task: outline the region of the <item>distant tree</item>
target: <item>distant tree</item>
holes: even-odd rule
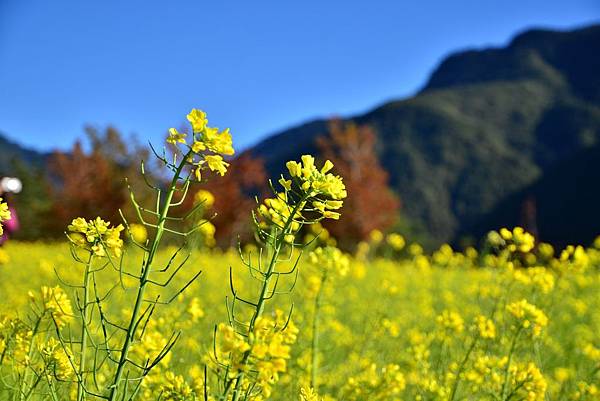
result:
[[[358,126],[352,123],[345,124],[337,119],[331,121],[329,125],[329,135],[317,137],[317,145],[323,158],[331,160],[334,164],[337,173],[343,177],[348,193],[348,197],[344,203],[340,220],[327,223],[326,227],[339,240],[341,245],[347,248],[359,241],[366,239],[371,231],[377,229],[383,231],[393,226],[397,218],[400,205],[399,199],[388,186],[388,174],[382,167],[376,153],[376,135],[369,126]]]
[[[93,151],[89,154],[85,154],[80,142],[77,142],[69,153],[56,151],[52,154],[50,160],[50,172],[55,183],[51,190],[51,197],[53,201],[53,212],[55,229],[61,230],[75,217],[93,218],[100,216],[111,221],[121,221],[117,211],[124,203],[126,198],[123,184],[118,180],[119,173],[114,165],[98,151]]]
[[[213,193],[215,200],[213,208],[216,215],[212,222],[216,228],[215,237],[218,245],[222,247],[236,246],[239,238],[243,243],[252,239],[252,227],[250,217],[250,213],[256,206],[255,196],[263,194],[267,189],[265,184],[267,177],[263,160],[253,157],[246,152],[233,161],[226,175],[217,179],[210,179],[201,187]]]
[[[84,129],[91,148],[91,153],[100,154],[112,166],[112,171],[116,174],[113,178],[116,184],[121,187],[128,200],[120,207],[127,219],[132,221],[137,220],[137,215],[129,199],[128,184],[136,195],[136,201],[147,208],[152,208],[155,203],[155,192],[148,187],[144,178],[140,172],[141,162],[144,162],[146,179],[153,184],[160,187],[165,184],[161,178],[161,166],[145,145],[141,145],[134,136],[126,138],[116,129],[110,126],[101,132],[96,127],[88,126]]]
[[[139,160],[148,158],[147,152],[141,149],[134,140],[125,141],[117,130],[111,127],[102,132],[87,126],[86,131],[90,149],[86,153],[80,141],[76,142],[71,151],[67,152],[55,151],[48,162],[51,185],[50,194],[52,204],[50,220],[54,232],[61,232],[74,217],[94,218],[100,216],[116,224],[122,222],[118,209],[123,209],[126,216],[133,217],[134,215],[131,209],[125,178],[129,179],[128,184],[137,189],[135,194],[144,193],[142,179],[139,173]],[[139,202],[147,204],[145,197],[141,195]],[[148,168],[149,175],[152,170]]]

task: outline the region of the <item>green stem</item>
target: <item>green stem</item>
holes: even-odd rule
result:
[[[319,289],[316,295],[314,305],[314,312],[312,326],[311,358],[311,378],[310,385],[318,394],[318,386],[317,382],[318,370],[318,359],[319,337],[319,314],[320,310],[322,293],[327,277],[327,272],[324,270]]]
[[[452,389],[451,395],[449,400],[452,401],[454,400],[460,381],[460,376],[475,346],[479,337],[477,336],[476,336],[470,346],[458,369],[456,374],[456,378]]]
[[[118,394],[119,386],[127,360],[128,354],[135,335],[134,329],[139,316],[144,297],[146,287],[153,262],[164,232],[164,227],[180,175],[185,165],[190,153],[188,153],[182,159],[173,177],[166,197],[165,202],[159,217],[156,231],[156,235],[148,252],[148,256],[141,276],[133,312],[128,327],[127,334],[120,353],[120,358],[111,388],[108,400],[115,401]]]
[[[257,320],[263,313],[270,282],[282,247],[285,242],[285,238],[289,231],[298,210],[304,203],[309,196],[305,194],[294,207],[292,212],[281,232],[275,239],[273,253],[267,269],[255,311],[249,324],[248,333],[252,333]],[[232,401],[238,401],[241,391],[241,387],[244,376],[244,370],[251,355],[252,349],[250,348],[244,355],[240,364],[241,368],[241,372],[238,376],[228,383],[225,389],[225,397],[229,391],[231,385],[234,379],[235,383],[232,397]]]
[[[50,378],[47,378],[47,382],[50,390],[50,394],[52,398],[53,401],[59,401],[56,390],[52,381]]]
[[[79,377],[77,389],[77,400],[81,401],[85,400],[85,393],[84,389],[85,385],[85,371],[87,347],[87,323],[89,319],[89,310],[88,306],[89,298],[89,286],[90,272],[94,254],[91,250],[85,269],[83,287],[83,306],[81,310],[82,316],[81,339],[80,348],[79,371]]]
[[[268,269],[265,275],[265,279],[262,286],[259,298],[259,301],[249,325],[248,333],[253,333],[256,320],[261,316],[264,309],[264,305],[267,291],[270,283],[276,260],[278,258],[281,248],[281,244],[277,243],[274,250]],[[241,392],[241,386],[244,376],[244,372],[243,370],[247,364],[251,354],[251,349],[246,351],[241,362],[241,372],[235,380],[235,384],[232,401],[237,401]],[[231,380],[227,387],[231,386],[232,382]],[[226,393],[229,391],[226,388]]]
[[[32,359],[33,353],[34,343],[35,337],[39,329],[39,327],[45,314],[45,309],[37,319],[32,331],[30,343],[29,344],[26,363],[30,364]],[[27,366],[26,366],[19,388],[20,400],[24,401],[28,398],[25,398],[25,390],[26,384],[28,380],[27,370]]]
[[[511,345],[509,352],[507,364],[504,373],[504,378],[502,387],[501,392],[501,399],[506,401],[506,394],[509,375],[510,366],[512,362],[512,359],[517,342],[517,341],[522,329],[522,326],[520,326],[515,333]]]
[[[24,396],[23,400],[28,401],[31,396],[31,395],[41,380],[42,376],[38,374],[37,378],[30,388],[26,394],[23,394]],[[41,373],[44,374],[44,372]]]

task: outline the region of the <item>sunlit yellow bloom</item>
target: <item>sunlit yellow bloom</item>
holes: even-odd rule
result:
[[[314,390],[313,388],[307,388],[309,389],[301,388],[300,393],[300,401],[320,401],[322,400]]]
[[[235,352],[242,353],[250,349],[250,345],[245,341],[244,337],[237,333],[235,331],[231,326],[224,323],[218,325],[217,339],[218,337],[218,343],[220,347],[220,351],[224,353]]]
[[[209,220],[201,219],[198,223],[199,228],[199,232],[201,233],[204,243],[208,247],[212,247],[216,245],[215,235],[216,231],[216,227]]]
[[[399,251],[403,249],[406,243],[404,237],[401,235],[397,233],[391,233],[386,237],[386,241],[394,250]]]
[[[283,187],[287,190],[291,190],[291,184],[292,184],[291,180],[286,180],[283,178],[282,177],[279,181],[279,182],[282,186]]]
[[[353,401],[366,400],[391,400],[402,399],[401,394],[406,387],[406,379],[399,366],[392,364],[387,365],[380,369],[377,369],[377,365],[372,363],[363,372],[356,376],[350,377],[343,389],[343,400]]]
[[[219,132],[218,128],[209,128],[207,127],[204,131],[202,135],[202,141],[206,146],[206,148],[213,152],[224,155],[234,155],[234,149],[232,145],[232,138],[228,128],[224,129],[225,130]]]
[[[2,198],[0,196],[0,235],[4,234],[3,233],[2,223],[5,221],[9,220],[11,218],[11,214],[8,208],[8,206],[5,202],[4,203]]]
[[[185,137],[186,139],[187,134],[183,133],[179,133],[177,129],[173,128],[169,128],[169,135],[167,139],[167,142],[171,144],[175,145],[178,143],[186,143]]]
[[[134,223],[129,225],[128,230],[129,228],[129,234],[132,240],[139,244],[143,244],[147,241],[148,235],[147,228],[143,225]]]
[[[193,108],[187,116],[188,120],[192,126],[194,133],[199,133],[203,131],[208,123],[207,115],[204,111]]]
[[[375,229],[370,232],[369,235],[370,240],[375,244],[379,244],[383,239],[384,237],[383,233],[379,230]]]
[[[230,164],[223,160],[222,156],[218,155],[205,155],[204,158],[210,170],[218,172],[222,177],[227,172],[227,168]]]
[[[59,286],[51,287],[43,286],[41,289],[41,301],[44,312],[50,315],[58,327],[62,327],[72,320],[73,314],[71,304],[65,292]]]
[[[488,339],[492,339],[496,337],[496,327],[493,321],[489,319],[482,315],[480,315],[475,318],[475,323],[478,334],[481,338]]]
[[[206,146],[203,142],[199,141],[194,141],[191,148],[194,153],[199,153],[204,150],[206,150]]]
[[[524,299],[507,305],[507,311],[518,319],[520,327],[524,329],[530,329],[534,336],[539,336],[543,328],[547,326],[548,322],[548,319],[544,312],[528,302]]]
[[[196,205],[202,203],[203,207],[203,208],[208,209],[212,208],[214,204],[215,200],[215,199],[214,195],[210,192],[206,190],[202,189],[200,189],[195,193],[194,198],[194,204]]]
[[[464,329],[464,321],[462,317],[457,312],[445,310],[441,314],[436,317],[436,322],[442,327],[444,331],[451,333],[461,333]]]
[[[120,233],[124,230],[124,225],[119,225],[115,227],[110,227],[110,223],[103,220],[98,216],[96,219],[87,221],[82,218],[75,218],[68,227],[68,232],[67,236],[74,245],[92,252],[97,256],[101,257],[106,256],[106,251],[110,251],[114,256],[119,257],[122,251],[123,241],[120,237]]]
[[[63,348],[60,342],[51,337],[48,341],[38,346],[38,350],[43,361],[43,367],[39,370],[48,376],[48,380],[55,378],[59,380],[64,381],[73,375],[73,369],[67,353],[68,349]]]
[[[330,246],[325,247],[319,247],[309,253],[309,261],[318,268],[328,272],[344,276],[348,273],[350,264],[349,256],[343,253],[340,249]]]

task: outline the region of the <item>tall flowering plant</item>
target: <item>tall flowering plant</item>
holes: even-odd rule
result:
[[[202,273],[197,270],[181,288],[172,288],[173,279],[180,273],[187,256],[179,263],[175,262],[186,247],[186,243],[193,233],[201,229],[201,225],[196,224],[186,231],[179,230],[196,211],[203,207],[203,202],[197,202],[196,206],[183,216],[174,216],[175,209],[185,202],[191,183],[201,181],[205,170],[215,171],[222,176],[230,165],[222,157],[235,154],[229,129],[221,130],[209,126],[205,111],[194,109],[186,116],[192,128],[190,134],[180,132],[174,128],[170,128],[167,143],[173,150],[169,157],[165,148],[161,155],[152,147],[155,156],[172,173],[168,186],[150,182],[146,175],[143,161],[140,168],[146,183],[156,194],[155,208],[149,209],[139,204],[130,187],[130,198],[139,221],[131,222],[121,213],[123,224],[114,225],[99,218],[88,220],[77,218],[68,226],[67,236],[70,241],[72,257],[83,266],[82,282],[78,283],[62,283],[75,289],[76,309],[75,315],[80,330],[76,336],[69,328],[69,336],[65,335],[65,328],[54,318],[56,332],[70,366],[73,379],[77,383],[76,399],[80,401],[90,398],[110,400],[132,400],[138,398],[144,382],[152,372],[159,370],[180,336],[180,332],[174,332],[165,338],[158,338],[148,328],[153,327],[152,318],[158,306],[169,304],[188,288]],[[132,303],[123,317],[108,316],[106,304],[119,288],[135,294]],[[123,262],[125,254],[121,237],[123,231],[128,232],[131,242],[142,251],[139,271],[129,271]],[[166,265],[156,260],[156,256],[166,233],[183,238],[183,245],[172,255]],[[118,281],[105,293],[99,289],[98,283],[116,275]],[[151,287],[164,294],[152,299],[148,294]],[[136,284],[132,287],[126,286],[132,281]],[[143,229],[144,235],[138,235]]]
[[[250,275],[259,282],[256,293],[249,297],[241,295],[235,284],[231,269],[230,276],[231,297],[227,302],[229,321],[216,326],[214,348],[210,356],[211,364],[217,376],[216,399],[233,401],[261,399],[270,395],[272,387],[286,370],[291,344],[295,342],[297,330],[291,318],[291,309],[287,316],[278,308],[269,309],[268,304],[274,301],[277,295],[291,292],[296,282],[301,252],[294,256],[296,249],[302,249],[305,245],[296,240],[303,225],[315,224],[324,219],[338,219],[340,209],[347,194],[342,178],[332,173],[333,164],[327,160],[321,168],[317,168],[314,157],[305,154],[300,161],[287,162],[288,175],[279,179],[279,186],[271,185],[274,196],[264,200],[253,214],[257,237],[262,246],[256,257],[240,253]],[[287,289],[281,288],[286,277],[294,277]],[[293,267],[285,269],[283,265],[294,258]]]

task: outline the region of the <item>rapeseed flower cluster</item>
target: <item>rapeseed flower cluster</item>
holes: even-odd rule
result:
[[[165,376],[165,383],[160,386],[159,390],[161,395],[160,399],[166,401],[183,401],[196,399],[193,388],[187,383],[182,375],[177,375],[172,372],[167,372]]]
[[[2,223],[10,219],[11,218],[11,214],[8,208],[8,206],[5,202],[4,203],[2,198],[0,196],[0,235],[3,235],[3,230]]]
[[[464,328],[464,320],[461,315],[457,312],[448,310],[444,310],[441,314],[436,317],[436,321],[442,330],[441,333],[451,338],[455,335],[463,332]]]
[[[494,339],[496,336],[496,326],[493,320],[489,319],[482,315],[478,315],[475,319],[475,324],[476,332],[479,337],[483,339]]]
[[[545,328],[548,324],[548,319],[544,312],[528,302],[525,298],[521,300],[507,305],[507,311],[517,319],[518,327],[526,330],[530,330],[534,337],[539,336],[543,328]]]
[[[472,366],[465,374],[465,378],[471,387],[471,391],[493,394],[500,394],[504,389],[504,395],[505,399],[520,399],[530,401],[544,401],[547,388],[547,382],[538,367],[532,362],[520,362],[514,363],[508,366],[509,360],[505,357],[499,358],[495,356],[483,355],[479,355],[475,360]]]
[[[287,320],[282,311],[276,310],[273,315],[262,315],[256,320],[253,331],[246,337],[239,333],[230,325],[223,323],[218,325],[216,337],[217,341],[216,352],[214,356],[214,363],[218,366],[224,366],[225,361],[230,361],[230,365],[225,365],[230,378],[236,377],[242,370],[246,373],[250,373],[253,379],[257,396],[268,398],[271,394],[273,386],[279,381],[280,375],[287,371],[288,361],[291,357],[291,346],[296,342],[298,329],[291,320]],[[252,385],[251,381],[246,381],[243,385]]]
[[[42,286],[41,288],[39,297],[31,291],[29,291],[29,297],[32,303],[35,305],[40,317],[51,317],[57,326],[60,328],[68,324],[73,319],[73,311],[69,298],[63,289],[59,286],[52,287]]]
[[[198,109],[194,109],[186,116],[192,128],[192,134],[189,142],[186,133],[180,132],[175,128],[170,128],[167,142],[175,146],[184,145],[186,148],[184,152],[187,158],[187,160],[194,170],[195,177],[200,182],[202,178],[202,171],[207,168],[212,171],[222,176],[226,173],[230,163],[224,161],[223,156],[231,156],[235,153],[232,142],[232,137],[228,128],[221,130],[217,128],[208,126],[208,120],[205,112]]]
[[[285,180],[283,177],[280,181],[281,185],[289,191],[293,189],[292,184],[295,184],[302,193],[302,198],[306,201],[325,218],[335,219],[339,219],[340,213],[334,211],[341,208],[343,204],[343,200],[347,195],[345,186],[341,177],[330,173],[334,166],[332,162],[327,160],[321,169],[316,168],[314,157],[307,155],[303,155],[300,162],[294,161],[289,161],[286,165],[292,180]]]
[[[378,369],[377,364],[371,363],[364,371],[357,375],[350,377],[342,391],[344,395],[342,399],[350,401],[368,400],[379,401],[401,399],[401,395],[406,386],[406,379],[399,366],[394,364],[389,364]]]
[[[336,219],[346,194],[342,179],[331,173],[331,162],[318,169],[313,158],[305,155],[300,162],[288,162],[289,178],[280,180],[282,190],[260,206],[256,216],[263,234],[271,235],[264,248],[240,263],[236,252],[203,249],[182,257],[173,245],[149,255],[144,248],[157,238],[158,226],[149,241],[147,232],[127,223],[130,238],[141,247],[132,247],[131,253],[142,252],[142,268],[122,260],[122,266],[110,265],[111,260],[103,259],[87,264],[84,286],[77,270],[66,268],[60,284],[76,286],[69,294],[56,285],[52,266],[71,266],[63,256],[70,249],[65,245],[9,243],[6,249],[11,261],[0,270],[0,293],[5,294],[0,326],[0,396],[37,401],[52,399],[110,399],[115,363],[124,355],[127,366],[119,387],[131,399],[248,401],[420,400],[541,400],[552,399],[597,400],[600,353],[597,330],[600,319],[600,240],[591,247],[573,246],[555,250],[519,228],[490,233],[488,247],[458,251],[446,243],[432,253],[396,234],[374,230],[353,258],[335,247],[335,240],[318,222],[324,218]],[[195,109],[189,116],[194,138],[174,130],[168,142],[186,147],[184,166],[221,172],[228,167],[222,157],[233,153],[229,132],[209,128],[205,113]],[[75,219],[68,229],[72,245],[87,250],[91,256],[121,255],[121,229],[101,220]],[[232,269],[207,268],[200,284],[170,273],[189,257],[190,265],[228,266]],[[144,280],[139,271],[153,273],[135,305],[131,296],[109,297],[114,288],[131,288]],[[214,326],[226,288],[231,290],[228,306],[228,322]],[[216,199],[202,190],[194,195],[194,204],[209,210]],[[29,313],[20,313],[26,301],[26,287],[44,285],[40,294],[32,294]],[[296,234],[308,223],[307,240],[295,243]],[[286,301],[294,304],[293,313],[282,313],[278,308]],[[121,351],[122,339],[132,339],[126,354]],[[309,257],[301,261],[297,247],[305,247]],[[236,278],[240,270],[251,272],[248,276]],[[91,393],[75,392],[76,385]],[[300,291],[290,291],[298,282]]]
[[[90,251],[93,255],[101,257],[107,256],[107,251],[117,257],[121,256],[123,241],[120,237],[121,233],[124,229],[123,225],[119,225],[111,228],[110,222],[107,222],[98,217],[96,219],[87,221],[80,217],[73,220],[69,226],[67,235],[72,244],[78,247]]]
[[[128,226],[129,236],[135,243],[144,245],[148,239],[148,232],[145,226],[141,224],[133,223]]]
[[[344,277],[348,274],[350,267],[350,257],[339,249],[332,246],[328,246],[324,247],[319,247],[309,253],[309,261],[320,270],[340,276]]]
[[[38,347],[38,351],[41,358],[41,366],[37,367],[38,373],[48,376],[48,380],[55,378],[60,381],[66,381],[73,375],[73,371],[68,352],[55,338],[50,338],[45,343],[41,343]]]
[[[487,239],[489,244],[495,247],[507,250],[512,253],[518,252],[527,253],[533,249],[535,245],[535,239],[533,235],[527,232],[521,227],[515,227],[512,231],[507,228],[501,228],[498,232],[492,231],[489,233]]]
[[[320,401],[322,400],[314,390],[313,388],[307,388],[309,389],[301,388],[300,393],[300,401]]]
[[[202,204],[203,209],[210,209],[214,206],[215,200],[215,198],[213,194],[209,191],[203,189],[199,189],[194,195],[194,197],[193,201],[194,205]]]
[[[396,251],[400,251],[405,247],[406,243],[405,239],[401,234],[395,233],[391,233],[386,236],[386,241],[389,246],[394,250]]]
[[[290,244],[294,243],[296,235],[302,226],[306,224],[315,224],[324,219],[339,219],[340,213],[334,210],[339,210],[343,205],[343,200],[347,195],[342,178],[330,173],[334,165],[328,160],[320,170],[316,167],[314,158],[309,155],[303,155],[301,162],[291,161],[286,163],[291,179],[280,178],[279,182],[284,191],[276,193],[273,198],[268,198],[259,206],[255,217],[259,228],[263,233],[263,238],[268,231],[273,229],[282,231],[286,242]]]

